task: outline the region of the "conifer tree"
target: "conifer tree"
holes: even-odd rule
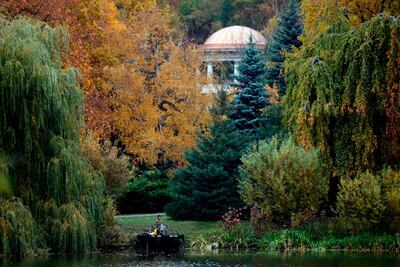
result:
[[[271,87],[276,86],[278,89],[280,97],[285,94],[286,87],[283,74],[284,52],[293,50],[291,46],[300,47],[302,42],[298,40],[298,36],[302,34],[303,30],[303,25],[301,21],[300,9],[298,0],[289,0],[285,10],[282,13],[278,20],[278,24],[276,28],[272,33],[271,38],[266,47],[266,61],[267,67],[266,78],[267,84]]]
[[[232,122],[226,118],[228,107],[228,95],[224,90],[217,94],[216,104],[211,111],[213,118],[213,123],[210,127],[209,134],[200,134],[197,147],[188,151],[185,156],[189,166],[176,170],[175,179],[173,186],[173,196],[174,200],[165,208],[168,215],[176,219],[187,219],[202,220],[219,219],[227,211],[229,207],[239,207],[243,204],[237,190],[237,183],[238,167],[242,153],[247,143],[244,136],[239,133],[235,128]]]
[[[234,123],[236,128],[242,133],[250,137],[258,139],[265,137],[267,134],[264,127],[268,121],[266,117],[262,114],[264,109],[270,104],[267,101],[268,94],[264,86],[265,66],[262,52],[257,49],[251,37],[247,48],[244,51],[244,55],[238,67],[239,73],[235,78],[238,82],[232,85],[236,88],[235,96],[231,104],[231,108],[230,117]]]

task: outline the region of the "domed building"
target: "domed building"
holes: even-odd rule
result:
[[[235,76],[238,74],[238,63],[242,58],[243,50],[248,44],[251,36],[257,48],[263,50],[266,44],[266,40],[262,34],[255,30],[244,26],[231,26],[222,29],[216,32],[209,37],[201,48],[204,54],[204,61],[207,65],[208,86],[203,87],[203,91],[208,92],[215,91],[217,85],[213,85],[213,64],[216,62],[233,62],[234,67],[233,68]]]

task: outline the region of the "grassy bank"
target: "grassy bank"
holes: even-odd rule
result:
[[[282,251],[295,250],[304,251],[311,250],[315,251],[336,250],[376,251],[392,251],[396,252],[400,250],[400,235],[364,233],[354,235],[342,236],[328,235],[317,238],[313,237],[313,234],[303,230],[281,230],[277,231],[272,231],[262,237],[258,241],[258,245],[262,250],[277,251]]]
[[[197,221],[176,221],[167,216],[162,217],[163,222],[167,224],[170,230],[174,233],[184,234],[186,239],[190,242],[197,239],[202,237],[206,238],[211,236],[218,235],[223,231],[223,227],[221,223],[213,221],[209,222]],[[156,222],[156,216],[149,216],[145,215],[143,216],[117,216],[116,219],[117,224],[124,230],[131,233],[140,233],[148,227]]]
[[[266,251],[287,251],[291,250],[306,251],[310,250],[315,251],[344,250],[369,251],[387,251],[400,252],[400,234],[372,233],[368,232],[352,235],[339,229],[333,224],[309,224],[299,229],[288,229],[272,230],[260,237],[256,236],[248,222],[242,222],[235,227],[232,231],[225,231],[221,222],[179,221],[173,220],[167,216],[163,216],[163,221],[169,226],[171,230],[185,235],[188,246],[195,249],[210,249],[217,248],[240,249],[246,249],[250,248]],[[140,233],[147,227],[155,222],[155,216],[125,216],[116,218],[118,225],[125,231],[131,233]]]

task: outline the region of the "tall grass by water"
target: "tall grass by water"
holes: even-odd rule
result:
[[[394,234],[370,232],[365,232],[356,234],[352,234],[337,226],[336,220],[329,220],[323,223],[319,222],[308,223],[297,229],[275,229],[267,231],[264,235],[257,236],[249,222],[245,221],[238,223],[234,230],[226,231],[223,226],[222,222],[176,221],[167,216],[163,216],[163,221],[173,230],[185,235],[186,242],[186,246],[192,249],[201,250],[228,249],[238,250],[241,249],[252,249],[277,252],[282,251],[329,251],[333,250],[370,251],[400,251],[400,234]],[[156,216],[121,216],[116,218],[117,223],[125,230],[134,233],[139,233],[147,227],[155,222]]]

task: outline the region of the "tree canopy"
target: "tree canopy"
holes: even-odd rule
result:
[[[352,31],[344,19],[340,19],[329,29],[319,37],[304,44],[302,48],[288,57],[286,64],[286,74],[288,78],[287,94],[283,100],[284,119],[294,132],[299,143],[309,148],[315,146],[319,148],[327,163],[330,164],[333,177],[354,177],[358,171],[366,170],[377,171],[384,165],[397,164],[399,159],[399,118],[398,92],[400,48],[398,18],[384,14],[377,16]]]
[[[2,17],[0,27],[0,111],[2,115],[0,119],[0,149],[10,160],[9,172],[12,178],[13,195],[21,199],[22,203],[27,206],[27,210],[21,211],[21,204],[9,202],[10,207],[29,215],[21,216],[21,227],[30,227],[22,231],[35,231],[35,236],[30,237],[38,242],[42,239],[53,252],[82,252],[96,248],[97,231],[103,221],[102,217],[105,208],[103,195],[104,181],[101,175],[93,170],[87,160],[79,155],[79,131],[83,124],[82,107],[82,93],[78,86],[78,73],[74,68],[63,68],[62,54],[68,47],[68,34],[61,27],[53,28],[45,24],[23,19],[8,21]],[[5,238],[0,245],[1,251],[11,254],[19,253],[24,244],[8,244]],[[5,228],[6,233],[15,231],[7,214],[0,211],[3,221],[11,224],[9,228]],[[29,222],[32,215],[35,223]]]
[[[182,165],[184,151],[194,146],[197,130],[203,130],[209,121],[209,115],[207,111],[209,96],[201,93],[198,85],[204,82],[205,75],[199,75],[197,71],[201,64],[201,58],[199,52],[193,47],[180,44],[180,33],[172,27],[168,10],[157,8],[152,8],[138,13],[131,17],[125,34],[119,37],[119,41],[113,49],[120,54],[121,62],[109,68],[108,84],[115,94],[113,121],[116,129],[116,136],[122,143],[126,152],[131,155],[132,160],[139,165],[175,167]],[[122,47],[118,43],[126,43],[126,45]],[[128,44],[125,40],[129,40]]]

